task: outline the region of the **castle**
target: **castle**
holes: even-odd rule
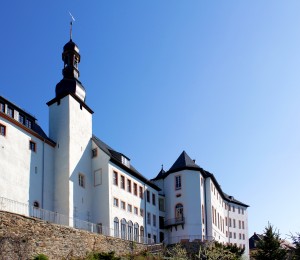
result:
[[[85,101],[86,91],[79,79],[79,70],[80,56],[78,47],[71,38],[63,48],[62,59],[64,64],[63,71],[63,79],[56,85],[55,97],[48,102],[49,112],[49,135],[38,125],[36,118],[0,95],[0,198],[28,205],[37,210],[46,210],[67,217],[64,223],[77,228],[79,220],[95,224],[97,232],[142,243],[156,243],[163,242],[169,244],[185,241],[215,240],[224,243],[231,243],[244,248],[248,255],[248,226],[247,205],[224,193],[214,175],[198,166],[184,150],[168,171],[161,170],[155,178],[149,180],[131,165],[130,159],[124,154],[112,148],[92,133],[92,119],[93,111]]]

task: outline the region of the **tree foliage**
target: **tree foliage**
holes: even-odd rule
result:
[[[286,254],[287,254],[286,250],[281,247],[281,241],[279,232],[269,223],[267,227],[266,227],[263,235],[262,240],[259,241],[257,245],[257,249],[253,254],[252,256],[257,260],[280,260],[285,259]]]

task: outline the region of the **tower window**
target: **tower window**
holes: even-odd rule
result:
[[[97,148],[93,149],[92,150],[92,158],[97,157]]]
[[[181,188],[181,176],[179,175],[177,176],[175,176],[175,188],[176,190],[180,190]]]
[[[79,186],[84,188],[85,186],[85,176],[83,174],[79,174],[78,177],[78,182]]]
[[[1,124],[0,125],[0,135],[5,136],[6,136],[6,126]]]
[[[29,148],[31,151],[36,152],[36,143],[32,141],[29,141]]]

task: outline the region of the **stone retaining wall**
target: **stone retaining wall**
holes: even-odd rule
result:
[[[139,253],[146,250],[148,246],[138,243],[134,243],[120,239],[92,233],[72,228],[49,223],[37,219],[11,213],[0,211],[0,259],[6,260],[17,259],[31,259],[36,255],[42,253],[48,256],[50,260],[67,259],[71,259],[71,257],[83,258],[89,253],[93,251],[102,252],[106,252],[115,251],[116,256],[121,256]]]

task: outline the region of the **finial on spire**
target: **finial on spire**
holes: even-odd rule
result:
[[[70,25],[70,40],[72,40],[72,29],[73,21],[75,21],[75,19],[71,13],[69,12],[71,18]]]
[[[163,163],[161,166],[161,170],[163,170]]]

